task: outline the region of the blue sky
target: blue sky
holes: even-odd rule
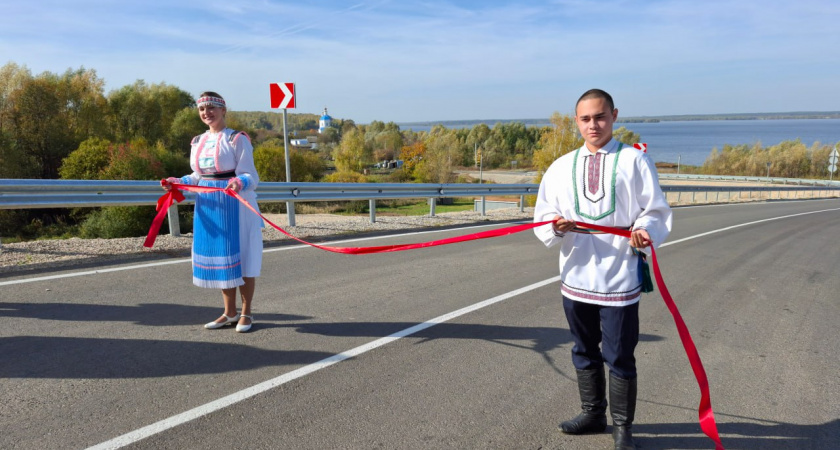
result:
[[[0,0],[0,65],[11,62],[26,66],[35,74],[83,67],[95,70],[106,83],[106,93],[138,80],[175,85],[195,95],[206,89],[220,92],[233,110],[269,111],[269,83],[296,82],[298,106],[289,112],[320,113],[326,105],[332,116],[367,123],[373,120],[404,122],[442,120],[548,118],[553,112],[570,113],[579,94],[595,86],[612,93],[622,116],[840,110],[840,2],[827,0],[775,1],[580,0],[534,1],[381,1],[155,0]]]

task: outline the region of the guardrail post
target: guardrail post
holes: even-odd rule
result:
[[[169,225],[170,236],[178,237],[181,236],[180,231],[179,219],[178,214],[177,203],[173,202],[169,208],[167,212],[167,218]]]
[[[525,197],[524,195],[520,195],[520,212],[524,212],[525,204]]]
[[[486,198],[485,196],[481,196],[481,206],[480,208],[481,216],[485,216],[486,214]]]
[[[370,223],[375,223],[376,221],[376,200],[374,199],[369,199]]]
[[[288,223],[290,227],[296,226],[295,225],[295,209],[294,202],[288,201],[286,203],[287,209]]]
[[[432,197],[430,199],[429,197],[430,213],[430,217],[435,217],[436,211],[436,202],[437,198]]]

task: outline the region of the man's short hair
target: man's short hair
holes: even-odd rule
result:
[[[611,112],[615,109],[613,100],[609,93],[603,90],[599,89],[590,89],[583,94],[578,100],[575,106],[575,113],[577,113],[577,107],[581,101],[596,98],[604,99],[607,103]]]

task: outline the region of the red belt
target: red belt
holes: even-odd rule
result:
[[[443,245],[461,242],[508,235],[548,224],[554,221],[546,221],[513,226],[455,237],[420,243],[364,247],[338,247],[324,246],[308,242],[293,236],[264,217],[236,192],[228,189],[173,183],[171,190],[158,199],[157,212],[144,243],[144,247],[152,247],[167,211],[174,201],[180,202],[185,199],[180,190],[203,193],[222,191],[238,200],[275,229],[297,241],[327,251],[348,254],[367,254],[399,251]],[[714,441],[716,450],[720,450],[724,448],[720,440],[711,404],[708,380],[698,352],[686,325],[664,282],[653,246],[650,246],[654,276],[662,297],[673,318],[683,345],[701,392],[701,398],[699,406],[699,421],[701,428],[708,437]],[[576,227],[593,230],[629,238],[630,230],[604,226],[576,221]]]

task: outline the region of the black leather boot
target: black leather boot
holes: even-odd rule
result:
[[[559,427],[564,433],[571,434],[598,433],[603,432],[606,428],[607,423],[606,418],[606,383],[604,369],[602,367],[597,369],[577,370],[578,383],[582,412],[571,420],[562,422]]]
[[[634,419],[637,393],[637,379],[624,379],[617,377],[611,373],[610,375],[609,398],[610,411],[613,423],[613,429],[612,433],[614,441],[615,450],[634,450],[637,448],[632,436],[632,423]]]

